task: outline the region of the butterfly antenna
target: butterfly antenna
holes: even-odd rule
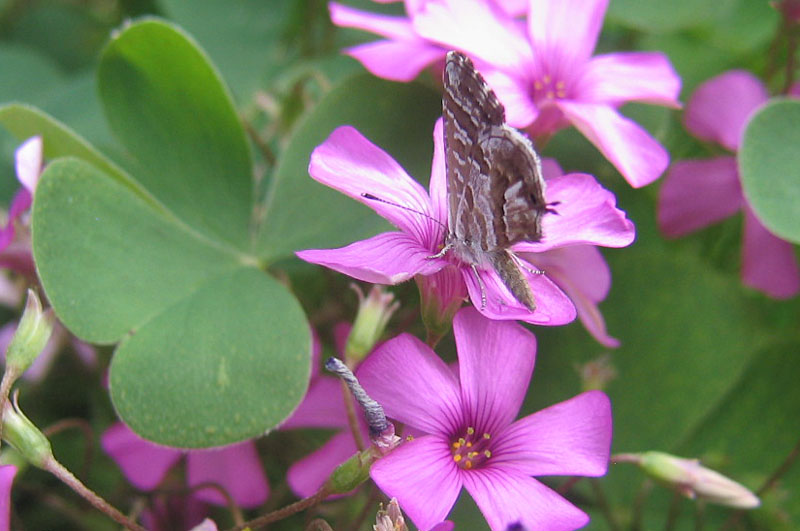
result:
[[[441,226],[445,231],[448,231],[448,227],[433,217],[425,213],[403,205],[383,199],[368,193],[361,193],[361,197],[393,206],[415,213],[427,218]]]
[[[558,201],[552,201],[554,202],[547,203],[545,206],[545,212],[548,213],[552,214],[559,215],[558,211],[551,207],[559,206],[558,205],[562,202]]]

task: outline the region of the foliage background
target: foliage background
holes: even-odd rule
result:
[[[207,53],[232,91],[238,113],[276,156],[271,162],[254,146],[257,201],[279,182],[284,182],[265,246],[274,251],[264,267],[289,287],[328,346],[332,323],[354,316],[356,298],[345,294],[350,280],[293,259],[290,251],[311,246],[334,246],[386,228],[376,216],[312,182],[306,171],[310,151],[336,127],[349,122],[392,155],[424,184],[429,173],[432,127],[440,105],[435,81],[426,73],[414,86],[374,80],[354,61],[337,53],[342,47],[375,38],[364,33],[332,27],[322,0],[191,0],[0,1],[0,102],[18,101],[35,105],[73,129],[126,169],[126,148],[112,133],[97,90],[99,55],[111,32],[129,17],[154,14],[181,26]],[[542,154],[557,158],[565,169],[591,172],[618,196],[618,202],[637,226],[637,240],[630,248],[603,251],[613,271],[612,291],[601,307],[611,332],[623,345],[609,355],[618,375],[606,388],[614,403],[614,452],[660,450],[697,458],[753,488],[759,487],[792,449],[800,432],[800,336],[800,300],[773,301],[743,286],[739,280],[741,217],[737,217],[678,241],[665,241],[655,224],[655,203],[660,183],[634,191],[578,133],[566,130],[555,137]],[[780,18],[764,0],[612,0],[597,53],[625,48],[666,51],[683,80],[682,102],[700,82],[733,67],[764,75]],[[101,385],[102,368],[91,372],[77,363],[74,356],[60,356],[45,382],[23,388],[23,408],[40,427],[66,417],[87,418],[96,438],[115,418],[107,393]],[[577,394],[581,384],[576,366],[605,353],[577,322],[563,328],[534,328],[540,346],[526,413]],[[44,494],[45,489],[71,501],[71,495],[37,470],[27,470],[15,482],[14,510],[27,529],[112,529],[102,516],[64,510]],[[320,433],[274,433],[258,441],[273,490],[268,507],[277,508],[292,500],[283,480],[287,466],[325,439]],[[763,500],[763,508],[746,515],[739,524],[752,529],[794,529],[800,526],[800,472],[795,465]],[[671,152],[673,159],[709,156],[709,151],[683,131],[678,111],[630,104],[622,110],[648,128]],[[642,480],[638,471],[619,464],[601,483],[619,522],[630,521],[633,502]],[[122,505],[132,491],[108,457],[95,450],[87,483]],[[0,194],[7,204],[17,186],[13,171],[13,151],[19,140],[0,128]],[[83,466],[87,441],[71,431],[53,437],[56,455],[76,471]],[[392,288],[405,306],[390,324],[390,334],[409,328],[421,332],[414,313],[417,295],[413,284]],[[644,503],[644,529],[661,529],[673,500],[670,492],[656,488]],[[452,516],[459,529],[484,529],[475,506],[464,496]],[[369,497],[363,491],[352,501],[337,501],[321,511],[341,520],[358,512]],[[595,494],[583,481],[574,490],[594,517],[590,529],[607,529],[604,519],[591,505]],[[678,501],[679,528],[693,529],[695,503]],[[708,528],[718,528],[730,512],[709,506],[704,516]],[[346,2],[362,9],[400,13],[400,7],[361,0]],[[299,527],[302,517],[283,523],[285,530]],[[111,346],[102,348],[103,365],[110,363]],[[109,304],[127,304],[123,293]],[[134,266],[146,258],[128,255]],[[2,309],[7,320],[15,313]]]

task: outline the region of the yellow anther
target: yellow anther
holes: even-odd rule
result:
[[[487,440],[491,438],[491,435],[488,433],[484,433],[483,436],[483,438]]]
[[[459,437],[458,442],[460,445],[464,445],[466,442],[467,441],[463,438],[460,438]]]
[[[474,434],[475,433],[475,429],[472,427],[468,427],[467,430],[467,434],[470,435]]]
[[[484,454],[486,458],[490,458],[492,454],[491,455],[491,451],[485,449]]]
[[[470,447],[472,447],[472,442],[467,442],[465,446],[469,448]]]
[[[457,441],[457,442],[452,443],[452,447],[455,449],[456,449],[460,448],[461,444],[461,443]]]
[[[464,466],[464,468],[469,469],[473,468],[472,467],[472,463],[471,461],[467,461]]]
[[[408,435],[406,438],[407,441],[413,441],[414,439],[415,438],[411,435]]]
[[[462,459],[462,455],[458,454],[457,454],[453,456],[454,461],[456,462],[460,462]]]
[[[467,456],[470,459],[472,459],[478,456],[479,454],[479,453],[474,451],[468,453]]]

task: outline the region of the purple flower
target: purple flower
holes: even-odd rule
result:
[[[105,452],[115,460],[130,483],[143,491],[152,490],[160,484],[168,471],[183,455],[187,455],[187,483],[190,487],[209,482],[221,485],[239,505],[248,508],[256,507],[265,501],[269,494],[269,487],[254,443],[250,441],[218,449],[185,451],[153,444],[139,437],[122,423],[115,423],[102,435],[101,444]],[[226,505],[228,501],[214,488],[204,488],[195,492],[194,496],[199,500],[218,505]]]
[[[607,6],[607,0],[529,0],[527,21],[513,18],[520,10],[519,2],[494,3],[489,1],[428,0],[406,10],[410,19],[402,19],[403,34],[392,32],[386,18],[331,4],[332,19],[336,24],[375,32],[389,38],[381,44],[380,53],[362,53],[379,43],[366,44],[347,51],[376,75],[400,81],[412,80],[426,65],[442,60],[446,50],[457,49],[469,55],[504,105],[509,124],[526,129],[532,136],[545,138],[571,123],[587,137],[635,188],[655,181],[668,165],[669,157],[665,149],[640,126],[616,110],[628,101],[679,107],[680,80],[665,55],[657,52],[621,52],[592,56]],[[341,9],[357,13],[346,17],[339,14]],[[425,53],[413,54],[424,47]]]
[[[327,442],[318,449],[294,464],[288,469],[287,478],[289,486],[298,497],[303,498],[310,496],[319,490],[337,466],[345,461],[358,451],[347,418],[341,383],[337,377],[318,374],[320,350],[319,342],[315,342],[312,352],[314,369],[309,389],[304,399],[289,419],[281,425],[281,429],[317,428],[334,429],[338,432]],[[343,323],[334,327],[334,336],[338,352],[343,353],[350,330],[350,326]],[[363,419],[363,415],[358,415],[362,447],[368,447],[370,443],[368,431]]]
[[[14,465],[0,465],[0,531],[8,531],[10,527],[11,489],[12,485],[17,469]]]
[[[587,524],[588,516],[531,476],[564,475],[601,476],[607,472],[612,430],[610,402],[601,391],[589,391],[514,422],[526,393],[535,361],[536,340],[531,333],[515,323],[490,321],[468,308],[460,311],[453,322],[459,361],[458,376],[428,347],[407,333],[385,343],[362,364],[358,375],[367,392],[384,407],[388,416],[426,434],[405,443],[372,465],[371,476],[388,497],[396,497],[403,509],[420,529],[428,529],[446,517],[463,487],[470,493],[493,530],[505,530],[508,525],[517,522],[527,529],[572,530]]]
[[[489,318],[507,320],[518,319],[537,324],[556,325],[568,323],[575,318],[575,308],[569,299],[546,274],[534,274],[535,267],[531,265],[523,273],[527,278],[536,299],[536,310],[532,312],[515,299],[493,269],[478,269],[479,281],[469,264],[459,263],[450,252],[439,258],[431,258],[442,248],[448,219],[441,119],[434,129],[434,153],[430,183],[430,195],[387,154],[349,126],[339,127],[312,154],[308,171],[313,178],[369,206],[401,230],[384,233],[339,249],[301,251],[296,254],[306,261],[325,266],[363,281],[382,284],[396,284],[418,276],[437,275],[426,283],[422,293],[438,293],[441,300],[436,306],[443,308],[451,307],[452,298],[464,295],[458,276],[474,305]],[[546,215],[543,220],[543,239],[539,242],[520,242],[511,249],[518,253],[538,253],[576,245],[626,246],[632,242],[635,233],[633,225],[615,205],[614,195],[602,188],[593,177],[583,174],[568,174],[548,181],[546,201],[559,204],[558,215]],[[364,198],[364,192],[396,205]]]
[[[35,276],[35,271],[31,251],[29,220],[26,215],[30,209],[35,188],[43,168],[43,142],[41,137],[36,136],[30,138],[20,145],[15,152],[15,165],[16,175],[22,186],[17,192],[12,200],[6,224],[0,231],[0,267],[5,267],[26,275]]]
[[[742,253],[742,279],[744,284],[761,291],[774,298],[789,298],[800,292],[800,273],[792,245],[770,233],[754,214],[742,192],[735,156],[730,155],[701,160],[683,160],[672,165],[660,190],[658,209],[658,221],[661,229],[667,237],[680,237],[731,216],[740,211],[744,211],[744,229]],[[687,129],[698,138],[718,144],[733,152],[737,151],[749,116],[769,98],[768,93],[761,81],[748,72],[734,70],[722,74],[701,84],[688,102],[684,120]]]

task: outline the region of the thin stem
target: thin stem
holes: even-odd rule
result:
[[[612,510],[603,491],[602,486],[599,480],[595,478],[590,478],[589,480],[594,492],[597,504],[601,511],[604,515],[608,524],[609,529],[613,531],[619,531],[620,527],[615,518]]]
[[[2,380],[0,382],[0,440],[2,440],[4,415],[5,411],[5,407],[9,397],[11,387],[16,380],[18,376],[14,370],[8,367],[7,367],[3,374]]]
[[[633,516],[632,520],[631,531],[640,531],[643,527],[644,502],[652,490],[653,482],[646,478],[642,483],[634,501],[633,510]]]
[[[665,531],[670,531],[674,530],[680,512],[682,497],[678,492],[674,492],[669,508],[667,518],[665,525]]]
[[[82,432],[86,445],[84,453],[84,463],[80,474],[84,478],[88,476],[90,464],[94,451],[94,435],[89,422],[84,419],[78,418],[69,418],[60,420],[42,430],[42,433],[49,438],[50,436],[71,428],[77,428]]]
[[[355,409],[354,400],[346,383],[342,380],[340,380],[348,423],[352,435],[359,452],[363,451],[365,448],[361,434],[360,427]]]
[[[800,455],[800,441],[799,439],[783,461],[765,481],[762,485],[756,492],[757,496],[761,497],[776,486],[779,480],[791,467]],[[731,515],[721,527],[721,531],[732,528],[738,523],[745,513],[743,510],[738,510]]]
[[[191,494],[207,488],[213,488],[225,498],[227,507],[232,514],[235,525],[240,525],[244,523],[244,517],[240,508],[227,490],[219,484],[214,482],[204,482],[193,486],[189,489],[183,489]]]
[[[272,150],[261,138],[258,133],[246,119],[242,118],[242,122],[244,125],[246,131],[254,143],[258,148],[267,163],[270,167],[274,167],[276,163],[276,157]]]
[[[147,530],[132,521],[87,487],[62,465],[53,458],[48,460],[45,464],[45,469],[54,475],[87,501],[94,507],[102,512],[127,529],[138,531],[145,531]]]
[[[567,494],[572,488],[576,484],[580,481],[586,478],[579,476],[573,476],[566,481],[560,486],[558,487],[557,492],[563,496]]]
[[[786,60],[784,85],[782,93],[787,95],[793,83],[796,65],[796,55],[798,43],[797,33],[797,29],[789,24],[787,24],[786,32],[787,44],[787,58]]]
[[[241,531],[247,528],[255,529],[286,518],[301,511],[309,508],[319,503],[329,496],[330,492],[324,486],[311,496],[272,512],[231,528],[226,531]]]

